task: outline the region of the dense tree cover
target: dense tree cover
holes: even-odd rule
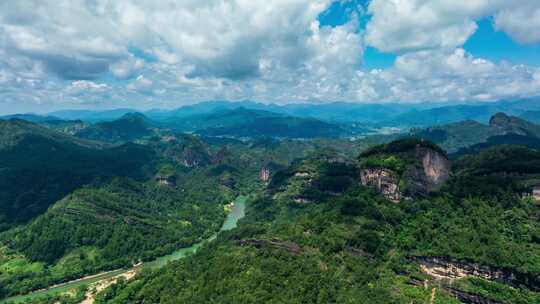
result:
[[[157,271],[141,273],[135,280],[110,287],[98,297],[98,303],[184,303],[427,303],[433,298],[434,303],[459,303],[445,286],[428,282],[426,287],[413,284],[428,278],[417,266],[412,257],[429,256],[451,258],[467,263],[476,263],[513,273],[516,279],[512,286],[478,279],[459,280],[451,287],[502,303],[536,303],[540,298],[539,293],[533,290],[539,286],[540,264],[540,205],[530,200],[523,200],[517,194],[506,189],[494,196],[449,186],[435,196],[420,200],[404,201],[398,204],[386,201],[371,189],[351,185],[342,195],[325,197],[311,203],[301,205],[273,199],[273,195],[264,195],[250,204],[247,217],[241,221],[238,229],[221,236],[219,240],[193,256]],[[485,172],[493,160],[500,164],[502,168],[491,168],[496,172],[504,171],[513,158],[524,154],[510,154],[495,160],[488,154],[464,161],[476,163],[476,172]],[[489,184],[490,180],[484,173],[475,176],[477,183]],[[458,171],[454,179],[469,177],[473,173]],[[289,174],[277,175],[283,181],[293,177]]]
[[[26,227],[22,232],[17,234],[8,244],[22,252],[32,260],[52,263],[72,249],[82,246],[95,246],[103,249],[104,258],[110,261],[120,258],[131,260],[145,252],[169,244],[174,248],[186,247],[202,239],[214,230],[217,230],[224,215],[220,204],[226,202],[219,192],[208,188],[205,192],[185,191],[153,184],[141,185],[133,181],[117,179],[105,186],[95,189],[84,189],[78,190],[53,206],[49,211]],[[148,252],[150,257],[157,255]]]
[[[114,176],[127,176],[135,178],[141,178],[148,175],[149,165],[155,156],[154,152],[145,147],[133,144],[128,144],[114,148],[102,149],[94,147],[81,146],[77,140],[54,138],[59,135],[46,136],[33,132],[19,135],[15,142],[0,149],[0,231],[9,228],[15,223],[23,223],[42,213],[53,203],[79,187],[98,179],[106,180]]]
[[[285,115],[273,112],[252,109],[240,108],[230,109],[217,109],[209,113],[192,115],[185,117],[171,117],[166,119],[161,123],[165,126],[178,130],[186,132],[196,132],[200,134],[212,136],[242,137],[253,138],[263,137],[282,138],[306,138],[325,137],[334,138],[342,135],[351,134],[344,125],[326,122],[312,118],[304,118]]]
[[[67,292],[58,294],[47,294],[40,296],[24,299],[24,304],[53,304],[51,303],[60,304],[77,304],[81,302],[86,299],[86,295],[87,287],[86,285],[82,285],[72,291]],[[15,301],[6,301],[5,304],[9,304],[16,303]]]
[[[436,126],[425,129],[415,129],[410,132],[412,136],[433,142],[445,149],[449,153],[453,153],[460,149],[467,147],[486,141],[489,136],[492,135],[489,126],[475,121],[465,121],[441,126]]]
[[[502,113],[499,113],[491,117],[489,125],[470,120],[444,125],[430,127],[426,129],[414,130],[410,132],[412,136],[432,141],[439,145],[455,158],[467,154],[477,153],[492,146],[504,144],[521,145],[537,148],[539,147],[540,126],[525,120],[516,117],[508,116]]]
[[[352,163],[344,162],[339,162],[340,156],[333,151],[325,151],[325,153],[316,153],[305,159],[300,159],[294,162],[287,168],[276,173],[273,177],[267,188],[268,193],[272,195],[276,200],[288,202],[295,201],[296,203],[320,201],[328,197],[336,196],[344,192],[355,183],[358,175],[356,167]]]
[[[331,147],[340,149],[339,158],[344,158],[375,143],[387,141],[389,137],[372,137],[359,141],[324,139],[314,141],[261,139],[247,142],[169,133],[153,133],[137,144],[129,143],[113,147],[107,144],[76,138],[32,123],[16,120],[0,123],[0,230],[12,229],[0,235],[0,296],[24,293],[102,270],[120,267],[168,253],[175,249],[203,239],[218,228],[224,216],[223,203],[231,201],[239,193],[250,194],[261,190],[260,172],[263,167],[270,169],[271,176],[298,157],[320,153]],[[333,166],[327,166],[320,178],[316,179],[313,196],[342,192],[353,183],[355,174],[349,166],[345,175],[335,171]],[[173,176],[177,184],[169,186],[156,186],[154,176]],[[141,117],[127,115],[122,121],[140,122]],[[106,125],[116,130],[118,122]]]
[[[506,135],[501,135],[489,137],[486,142],[484,142],[463,148],[450,155],[451,158],[457,159],[462,156],[480,153],[492,147],[503,145],[507,145],[522,146],[536,149],[540,149],[540,138],[538,137],[527,136],[512,134],[508,134]]]
[[[146,261],[169,253],[179,248],[187,247],[209,237],[219,229],[224,217],[223,204],[230,200],[213,180],[201,178],[183,182],[180,189],[156,184],[152,182],[144,184],[131,180],[117,179],[103,186],[95,188],[90,187],[78,190],[56,204],[44,214],[22,229],[17,229],[4,234],[2,238],[5,244],[23,254],[29,260],[23,260],[27,267],[23,267],[20,272],[0,274],[0,281],[7,293],[17,293],[47,286],[57,281],[63,281],[106,269],[113,269],[134,264],[141,260]],[[38,271],[34,271],[32,262],[44,262]],[[7,259],[7,264],[14,259]]]
[[[111,121],[101,122],[86,127],[79,130],[75,133],[77,137],[114,143],[132,141],[143,137],[152,135],[154,133],[152,129],[153,123],[141,113],[127,113],[119,119]]]
[[[462,197],[479,196],[497,199],[506,199],[508,202],[524,193],[531,192],[532,187],[540,182],[540,151],[521,146],[502,145],[490,148],[479,154],[466,156],[455,162],[453,167],[456,173],[453,179],[447,184],[446,188],[456,196]]]
[[[419,147],[427,148],[438,152],[446,156],[446,152],[437,145],[430,141],[420,139],[412,137],[395,140],[387,144],[379,145],[372,147],[361,153],[359,157],[360,159],[383,154],[392,155],[399,155],[403,154],[408,156],[415,151],[416,148]]]
[[[236,125],[228,127],[213,127],[198,131],[198,133],[209,136],[220,136],[243,137],[254,138],[263,136],[269,136],[281,138],[305,138],[328,137],[338,137],[347,134],[346,130],[340,126],[313,119],[293,117],[263,117],[254,121],[246,122]]]

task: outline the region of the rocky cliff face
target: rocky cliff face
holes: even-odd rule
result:
[[[409,152],[395,155],[391,154],[385,156],[400,158],[408,164],[401,174],[389,168],[379,167],[369,167],[361,168],[360,173],[360,180],[362,185],[375,187],[377,191],[391,201],[398,202],[402,199],[423,196],[440,189],[443,184],[447,181],[450,175],[451,164],[447,157],[443,153],[432,148],[420,145],[416,145],[416,147]],[[403,160],[406,156],[407,160]]]
[[[399,186],[399,180],[391,170],[384,169],[380,168],[368,168],[360,171],[360,177],[362,185],[374,187],[375,189],[389,200],[398,203],[401,199],[401,192]]]
[[[436,279],[443,280],[447,280],[451,281],[468,277],[477,277],[509,284],[515,280],[515,276],[511,273],[481,265],[472,263],[465,263],[443,258],[429,257],[423,257],[421,258],[417,258],[416,260],[423,272]]]
[[[422,161],[426,183],[427,190],[430,192],[439,189],[442,185],[448,178],[450,173],[450,163],[446,156],[442,155],[441,153],[426,149],[424,152],[420,151],[421,154],[423,154]]]
[[[424,272],[436,280],[447,281],[451,283],[454,280],[469,277],[476,277],[498,282],[516,287],[525,287],[533,291],[540,291],[539,278],[533,274],[522,273],[500,268],[491,267],[474,263],[463,262],[454,260],[449,258],[439,257],[417,257],[413,259],[420,267]]]
[[[259,173],[259,177],[260,179],[263,183],[267,183],[270,179],[270,170],[266,167],[262,167]]]
[[[428,148],[416,146],[416,157],[418,165],[414,166],[409,166],[403,175],[403,179],[406,185],[405,194],[406,196],[413,197],[424,196],[431,192],[439,190],[449,177],[451,167],[450,162],[446,156],[439,152]]]

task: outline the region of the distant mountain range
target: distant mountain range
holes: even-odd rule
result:
[[[527,99],[480,103],[458,104],[423,103],[415,104],[392,103],[386,104],[373,104],[338,102],[325,104],[289,104],[283,105],[267,104],[250,101],[231,102],[225,101],[211,101],[185,106],[171,110],[162,110],[158,109],[140,112],[150,119],[158,122],[169,121],[181,118],[192,117],[243,108],[249,110],[265,111],[283,115],[304,118],[312,118],[332,123],[353,124],[360,124],[374,126],[424,127],[469,120],[487,123],[490,117],[499,111],[511,115],[520,116],[531,121],[540,121],[540,96]],[[56,119],[71,120],[80,120],[92,123],[116,120],[128,113],[139,112],[134,109],[114,109],[102,111],[78,110],[66,110],[49,113],[46,117],[27,113],[25,117],[17,117],[32,121]],[[14,118],[13,114],[3,118]]]
[[[242,108],[220,109],[210,113],[192,115],[184,117],[174,117],[162,118],[158,120],[152,119],[141,113],[128,113],[113,121],[104,121],[90,124],[71,133],[77,137],[113,143],[121,143],[150,137],[159,133],[184,132],[210,136],[245,138],[270,137],[277,138],[315,138],[320,137],[333,138],[352,135],[370,130],[334,123],[325,122],[317,119],[296,117],[267,111]],[[46,126],[51,127],[49,122],[43,122]]]
[[[109,142],[123,142],[132,141],[153,134],[151,129],[154,124],[146,117],[142,114],[138,113],[128,113],[116,120],[101,122],[94,124],[82,129],[75,133],[75,136],[88,139]]]
[[[540,111],[526,111],[520,115],[520,118],[536,123],[540,123]]]
[[[483,124],[476,121],[470,120],[433,127],[411,132],[412,136],[431,141],[438,144],[450,153],[458,155],[473,153],[485,149],[494,145],[506,144],[521,145],[536,147],[540,142],[540,126],[515,116],[509,116],[503,113],[497,113],[489,118],[489,124]]]
[[[402,104],[358,104],[348,103],[275,105],[247,101],[237,102],[215,101],[186,106],[173,110],[152,110],[144,112],[137,112],[131,109],[119,109],[103,111],[58,111],[45,116],[30,114],[19,114],[0,117],[4,119],[22,119],[34,122],[83,138],[108,142],[125,142],[151,136],[158,132],[186,132],[209,136],[245,138],[265,137],[284,138],[319,138],[353,137],[380,133],[388,128],[394,132],[402,132],[411,129],[420,136],[433,140],[453,152],[465,147],[487,141],[488,137],[502,134],[495,133],[486,125],[495,114],[501,112],[531,121],[536,122],[540,121],[540,97],[523,100],[464,105]],[[420,132],[413,130],[429,128]]]

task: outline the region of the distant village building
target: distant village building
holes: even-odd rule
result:
[[[532,196],[534,200],[539,201],[540,201],[540,184],[535,186],[534,186],[532,190]]]
[[[161,175],[157,175],[155,179],[158,184],[167,186],[172,187],[176,186],[176,177],[173,175],[166,175],[168,176]]]
[[[532,187],[529,192],[523,193],[522,196],[524,198],[531,198],[536,201],[539,202],[540,202],[540,184],[539,184]]]

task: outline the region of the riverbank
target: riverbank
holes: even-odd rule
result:
[[[25,295],[16,296],[0,300],[0,304],[11,303],[17,304],[26,302],[29,300],[44,296],[55,294],[64,293],[84,285],[95,285],[122,276],[127,273],[133,272],[133,276],[140,268],[157,268],[165,266],[169,262],[183,258],[194,253],[207,242],[213,241],[221,231],[227,231],[235,228],[239,220],[245,216],[245,205],[248,198],[244,196],[238,196],[234,202],[234,206],[227,216],[219,232],[209,238],[190,247],[180,249],[168,255],[158,258],[153,261],[137,265],[131,268],[125,269],[120,269],[99,274],[89,276],[53,286],[46,289],[42,289]]]

